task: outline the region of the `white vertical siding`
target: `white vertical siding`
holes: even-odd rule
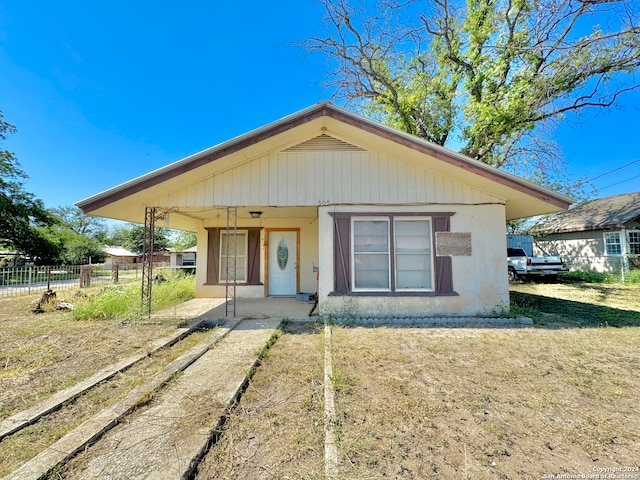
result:
[[[209,177],[158,198],[156,204],[180,206],[259,205],[308,206],[322,204],[371,204],[457,203],[464,204],[500,202],[498,198],[478,189],[421,167],[384,154],[365,151],[292,151],[268,154]]]

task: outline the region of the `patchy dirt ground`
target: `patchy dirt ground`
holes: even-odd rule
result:
[[[594,474],[594,468],[640,467],[640,415],[636,407],[640,397],[640,327],[613,328],[601,326],[601,317],[633,325],[640,314],[636,288],[628,287],[518,284],[521,299],[554,298],[563,303],[541,304],[560,311],[536,311],[536,328],[495,329],[417,328],[334,328],[334,378],[339,426],[337,433],[341,479],[414,478],[469,479],[532,479],[554,474]],[[314,361],[308,347],[322,345],[322,335],[309,332],[305,337],[284,335],[273,347],[270,358],[256,374],[257,392],[251,387],[228,423],[218,445],[212,449],[197,478],[321,478],[322,432],[310,426],[309,421],[322,421],[319,404],[311,417],[301,413],[295,404],[278,404],[283,395],[280,389],[295,387],[306,396],[321,396],[307,372],[318,367],[320,357]],[[303,430],[305,442],[289,440]]]
[[[0,370],[0,404],[3,418],[23,409],[109,364],[144,349],[148,342],[169,334],[180,321],[173,321],[162,324],[144,325],[119,324],[104,320],[89,322],[70,319],[68,313],[52,312],[35,315],[29,309],[30,299],[19,297],[8,303],[14,309],[11,315],[0,306],[0,320],[4,336],[0,342],[0,355],[4,369]],[[0,476],[8,474],[94,414],[114,402],[199,341],[210,332],[195,332],[171,348],[161,349],[130,368],[69,402],[61,409],[46,416],[34,424],[0,441]]]
[[[323,338],[317,327],[312,324],[290,324],[283,328],[284,333],[272,348],[252,379],[239,404],[229,416],[219,441],[210,451],[199,467],[196,479],[324,479],[323,368]]]
[[[124,323],[107,320],[79,321],[72,319],[68,312],[49,312],[41,314],[32,313],[33,304],[40,296],[24,296],[0,299],[0,408],[0,419],[5,418],[32,405],[58,391],[69,386],[124,357],[145,351],[147,344],[172,332],[182,320],[172,320],[150,323]]]
[[[589,475],[608,468],[640,467],[640,312],[640,289],[628,286],[540,284],[512,284],[518,308],[534,317],[534,328],[358,328],[334,327],[333,344],[334,368],[333,385],[336,390],[340,479],[417,478],[468,479],[531,479],[551,475]],[[324,479],[323,448],[323,334],[311,324],[291,324],[270,350],[238,405],[230,414],[219,439],[200,465],[198,479],[220,478],[295,479]],[[11,378],[27,374],[41,396],[114,360],[174,327],[167,325],[123,325],[72,321],[59,314],[17,321],[0,306],[0,321],[11,334],[1,339],[0,404],[4,410],[6,399],[14,398],[5,386],[21,384]],[[65,351],[52,360],[37,347],[44,342],[48,352]],[[65,377],[61,383],[48,378],[51,373]],[[98,362],[90,369],[83,363]]]
[[[640,414],[637,410],[640,388],[640,329],[494,329],[336,328],[333,339],[338,411],[340,415],[339,438],[341,478],[436,478],[509,479],[540,478],[546,474],[593,474],[593,467],[638,466],[640,457]]]

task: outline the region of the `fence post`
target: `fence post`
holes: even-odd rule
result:
[[[112,280],[114,284],[117,284],[119,280],[119,266],[117,263],[113,263],[115,264],[112,264]]]
[[[31,293],[32,277],[33,270],[33,266],[31,266],[29,267],[28,284],[28,291],[29,295]]]
[[[80,268],[80,275],[79,279],[80,287],[81,288],[89,287],[91,282],[91,266],[89,265],[82,265]]]

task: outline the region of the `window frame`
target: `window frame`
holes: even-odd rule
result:
[[[621,232],[617,231],[611,232],[603,232],[604,252],[606,256],[622,256],[622,243]],[[613,253],[609,250],[611,246],[617,246],[617,252]],[[615,242],[610,241],[610,239],[617,239],[617,241]]]
[[[389,217],[381,216],[377,217],[373,216],[367,217],[357,217],[355,216],[351,218],[351,232],[350,236],[351,248],[351,256],[350,260],[351,264],[351,271],[353,272],[351,289],[355,292],[388,292],[392,291],[391,256],[391,229]],[[370,288],[372,287],[362,288],[356,287],[356,256],[361,255],[366,256],[383,254],[381,253],[386,253],[387,257],[387,279],[389,287],[387,288]],[[356,252],[355,243],[355,222],[364,222],[367,221],[372,222],[383,221],[387,223],[387,252],[368,252],[364,251],[360,252]]]
[[[248,252],[249,244],[249,234],[248,230],[239,230],[236,231],[236,236],[244,235],[244,253],[243,255],[244,259],[242,263],[243,273],[243,277],[240,279],[236,277],[236,283],[241,283],[243,284],[248,282],[248,264],[249,250]],[[226,253],[222,247],[223,245],[223,237],[227,236],[227,231],[221,229],[220,232],[219,243],[220,247],[218,271],[218,275],[219,283],[224,285],[229,283],[226,277],[226,269],[223,271],[223,259],[227,259]],[[236,265],[236,273],[239,263],[239,261]]]
[[[640,255],[640,230],[634,230],[627,230],[627,235],[628,255]],[[634,234],[635,239],[632,242],[631,234]]]
[[[406,215],[390,213],[388,214],[365,215],[353,214],[350,218],[350,231],[349,238],[350,246],[351,288],[352,293],[385,293],[398,296],[405,294],[435,294],[435,283],[436,265],[434,251],[434,223],[432,215],[422,214],[416,214]],[[424,288],[397,288],[398,271],[397,260],[399,255],[416,255],[420,252],[398,252],[396,246],[397,242],[396,223],[401,221],[415,221],[427,222],[428,230],[428,252],[419,254],[428,256],[429,270],[429,281],[430,287]],[[360,255],[379,254],[386,253],[387,257],[388,288],[357,287],[356,282],[356,257]],[[387,225],[387,252],[357,252],[355,241],[355,222],[364,222],[385,221]]]
[[[434,280],[435,270],[434,249],[433,244],[434,240],[433,221],[430,216],[416,217],[394,216],[393,221],[393,237],[394,257],[393,282],[394,292],[432,292],[435,288],[435,284]],[[427,252],[400,252],[400,256],[419,255],[428,255],[429,268],[429,287],[419,288],[406,288],[398,289],[397,283],[398,275],[398,263],[397,259],[399,254],[395,246],[397,243],[397,234],[396,221],[412,222],[427,222],[428,226],[428,243]]]

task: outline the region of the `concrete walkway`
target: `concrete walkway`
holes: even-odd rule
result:
[[[86,469],[80,474],[80,478],[121,479],[173,479],[182,478],[190,472],[204,453],[212,434],[245,383],[248,373],[256,362],[259,350],[264,347],[280,323],[278,319],[244,320],[220,342],[192,365],[173,383],[164,389],[150,407],[142,410],[111,431],[89,452],[90,460]]]
[[[172,312],[165,312],[159,315],[187,318],[198,317],[194,323],[214,322],[222,325],[205,340],[172,362],[142,385],[138,386],[124,398],[100,412],[4,478],[14,480],[38,479],[79,452],[88,449],[87,471],[76,478],[180,478],[192,469],[206,449],[211,436],[246,381],[248,373],[258,360],[259,351],[265,346],[281,322],[282,317],[238,320],[221,318],[219,301],[208,299],[194,299]],[[150,397],[154,397],[150,406],[132,410],[143,403]],[[250,313],[261,318],[265,311],[261,309]]]

